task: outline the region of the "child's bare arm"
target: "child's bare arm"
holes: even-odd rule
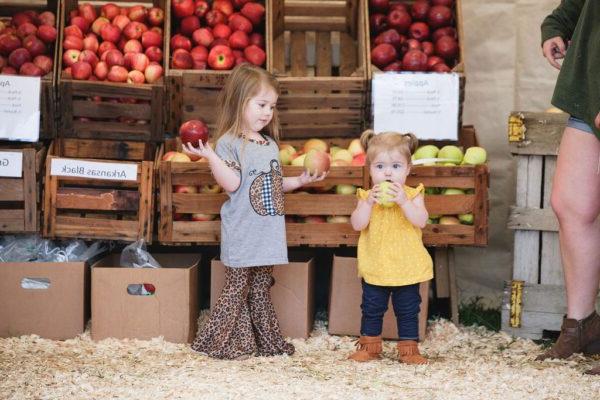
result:
[[[423,195],[419,194],[411,200],[412,199],[407,199],[403,204],[399,204],[403,211],[406,218],[415,226],[420,228],[424,228],[427,224],[427,220],[429,217],[428,213],[425,207]]]
[[[377,201],[379,193],[379,186],[375,185],[371,190],[366,200],[359,200],[357,206],[353,212],[351,216],[351,223],[354,230],[359,231],[363,230],[368,226],[373,206]]]

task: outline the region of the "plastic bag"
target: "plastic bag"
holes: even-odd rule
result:
[[[101,242],[95,242],[89,247],[81,240],[73,240],[64,244],[56,243],[47,239],[43,239],[38,236],[24,236],[20,237],[12,236],[4,238],[0,252],[0,262],[63,262],[86,261],[98,255],[109,251],[110,247],[107,243]]]
[[[50,288],[50,284],[49,280],[42,278],[41,279],[35,278],[24,278],[21,282],[21,287],[24,289],[46,289]]]
[[[125,247],[122,252],[120,258],[120,266],[123,267],[146,268],[160,268],[161,266],[150,254],[146,249],[145,240],[141,239]]]
[[[45,241],[36,236],[25,236],[23,237],[9,236],[4,238],[2,250],[0,248],[0,262],[24,262],[35,261],[38,257],[38,255]]]

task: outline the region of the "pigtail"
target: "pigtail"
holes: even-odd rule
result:
[[[402,135],[403,140],[407,145],[409,149],[411,154],[413,154],[418,146],[418,140],[416,136],[411,133],[407,133]]]
[[[360,137],[360,142],[364,150],[367,151],[369,141],[375,136],[375,132],[371,129],[368,129],[363,132]]]

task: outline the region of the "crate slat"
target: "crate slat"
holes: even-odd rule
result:
[[[14,178],[0,178],[0,201],[23,201],[24,197],[23,183],[22,179]]]
[[[56,209],[104,210],[137,211],[139,207],[139,200],[140,196],[138,192],[121,190],[108,189],[74,188],[64,187],[57,190],[56,205]]]
[[[4,209],[0,209],[0,231],[5,232],[25,232],[25,218],[23,209],[11,210]]]
[[[119,240],[126,241],[134,241],[138,239],[138,222],[134,221],[81,217],[56,216],[55,229],[58,237],[67,237],[93,239]]]

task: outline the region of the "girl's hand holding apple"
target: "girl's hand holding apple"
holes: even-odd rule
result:
[[[324,172],[320,175],[319,176],[316,172],[315,174],[311,174],[307,171],[306,170],[299,176],[298,177],[299,181],[302,186],[307,184],[324,180],[327,175],[328,175],[328,171]]]
[[[209,143],[204,144],[200,139],[198,142],[198,147],[194,147],[191,142],[183,143],[182,146],[183,152],[188,155],[194,155],[206,158],[208,160],[212,156],[216,154],[212,148],[207,144]]]

